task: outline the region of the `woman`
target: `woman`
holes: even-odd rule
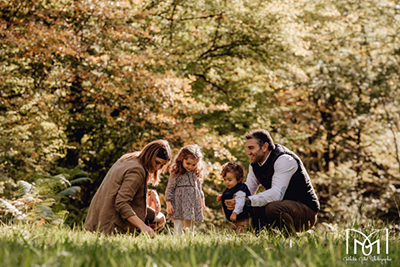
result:
[[[171,150],[167,141],[163,140],[156,140],[146,145],[142,151],[125,154],[111,167],[91,202],[85,222],[85,229],[92,231],[100,231],[106,234],[111,234],[133,232],[137,229],[153,237],[155,231],[147,225],[157,225],[162,228],[165,223],[165,216],[159,212],[161,208],[158,199],[153,192],[147,190],[147,183],[150,182],[154,185],[158,184],[159,180],[159,171],[165,166],[164,171],[168,169],[171,157]],[[151,195],[153,201],[155,201],[155,210],[147,206],[147,194]]]

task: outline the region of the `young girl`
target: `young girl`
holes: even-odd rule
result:
[[[203,211],[205,207],[204,194],[202,190],[201,183],[203,176],[203,155],[198,145],[189,145],[182,148],[179,152],[171,169],[170,173],[171,173],[166,190],[165,198],[167,206],[167,219],[173,219],[175,232],[177,234],[181,234],[183,228],[186,230],[194,231],[194,222],[203,222]]]
[[[236,233],[243,233],[247,231],[249,227],[249,217],[251,217],[252,210],[251,207],[245,206],[245,198],[250,196],[250,192],[246,184],[243,183],[244,177],[244,170],[241,164],[233,162],[229,162],[224,164],[221,168],[221,175],[223,179],[224,183],[226,187],[222,195],[217,195],[217,201],[222,201],[224,213],[226,217],[229,221],[233,222],[232,226],[232,230],[235,230]],[[227,208],[224,201],[231,198],[235,197],[235,207],[233,211]]]

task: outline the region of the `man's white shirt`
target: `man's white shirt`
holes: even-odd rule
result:
[[[259,182],[254,173],[252,166],[250,164],[246,184],[250,190],[251,196],[247,197],[251,200],[251,206],[256,207],[266,206],[265,205],[270,202],[281,201],[284,196],[292,175],[297,171],[298,165],[296,161],[291,155],[283,154],[275,161],[274,166],[274,173],[272,177],[272,181],[271,188],[259,193],[256,195],[254,195],[258,188],[261,183]],[[268,158],[270,153],[265,160],[260,166],[264,165]]]

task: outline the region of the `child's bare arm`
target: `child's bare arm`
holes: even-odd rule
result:
[[[167,209],[167,214],[169,215],[173,215],[174,211],[172,204],[170,201],[166,201]]]
[[[149,206],[155,210],[156,216],[161,210],[161,206],[159,198],[157,192],[154,190],[149,190],[148,193],[148,206]]]

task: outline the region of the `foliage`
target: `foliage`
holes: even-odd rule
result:
[[[191,95],[190,79],[176,77],[173,71],[156,72],[157,68],[165,64],[163,59],[153,53],[154,34],[158,29],[143,28],[142,24],[148,19],[140,11],[137,5],[124,2],[115,7],[113,2],[99,1],[82,3],[78,1],[22,1],[16,2],[2,1],[1,6],[3,28],[1,42],[3,48],[1,64],[2,98],[2,130],[8,134],[2,141],[2,179],[17,181],[38,172],[48,172],[58,165],[70,168],[82,163],[95,178],[93,184],[84,188],[84,201],[86,206],[111,164],[125,152],[142,148],[146,143],[157,138],[163,138],[178,146],[190,142],[208,129],[194,129],[192,114],[226,110],[226,104],[209,105],[196,101]],[[26,106],[26,99],[34,98],[34,102]],[[51,126],[51,131],[39,126]],[[53,145],[45,143],[48,138]],[[15,118],[9,117],[13,113]]]
[[[400,21],[400,8],[391,1],[367,1],[349,4],[348,1],[322,2],[317,1],[305,8],[302,18],[309,30],[306,39],[309,44],[309,52],[299,64],[307,78],[301,82],[299,78],[292,88],[303,90],[301,109],[292,107],[292,116],[303,127],[302,132],[308,132],[309,153],[313,160],[307,164],[315,171],[315,182],[330,218],[336,217],[348,220],[347,214],[360,213],[367,218],[377,214],[383,219],[396,218],[398,213],[395,203],[399,201],[400,175],[398,140],[400,131],[398,103],[400,99],[398,84],[400,69],[399,41]],[[304,117],[304,112],[310,115]]]
[[[244,133],[255,128],[264,128],[270,131],[276,143],[280,143],[295,151],[302,159],[311,176],[322,205],[320,220],[347,221],[358,213],[365,220],[376,214],[382,219],[398,224],[398,210],[400,186],[400,122],[399,95],[400,51],[399,42],[400,6],[391,1],[274,1],[245,0],[241,1],[189,1],[149,0],[144,1],[4,0],[0,3],[0,128],[0,187],[3,199],[14,200],[19,197],[15,188],[18,181],[36,182],[36,173],[54,173],[58,166],[69,169],[82,164],[94,182],[81,187],[80,197],[63,202],[71,215],[69,224],[80,223],[93,195],[111,165],[125,152],[141,149],[147,142],[160,138],[170,141],[175,153],[184,144],[198,143],[205,153],[209,174],[203,185],[214,224],[220,222],[220,208],[214,196],[223,190],[219,175],[220,165],[229,160],[237,160],[247,166],[249,161],[244,148]],[[167,175],[157,190],[162,193],[165,189]]]
[[[168,66],[173,67],[182,75],[196,78],[192,83],[194,96],[202,101],[210,103],[225,102],[230,108],[225,112],[209,115],[195,114],[195,123],[213,130],[219,139],[204,138],[199,142],[206,148],[209,143],[218,144],[218,149],[208,150],[208,157],[213,164],[210,174],[214,183],[218,185],[218,165],[228,159],[237,159],[246,165],[249,159],[244,155],[243,135],[246,131],[257,128],[265,128],[272,132],[274,140],[292,149],[301,156],[311,175],[322,203],[321,217],[325,220],[348,220],[355,214],[360,213],[365,220],[376,213],[384,220],[398,220],[398,209],[400,186],[399,113],[399,39],[400,7],[391,1],[369,1],[361,3],[350,3],[346,1],[266,1],[210,2],[173,1],[169,2],[151,2],[146,10],[161,29],[159,42],[170,55]],[[218,190],[219,185],[210,187]]]
[[[35,225],[41,225],[46,223],[63,224],[69,213],[75,213],[73,220],[77,216],[82,216],[78,206],[74,202],[79,201],[81,188],[79,185],[91,181],[86,177],[87,173],[81,170],[81,166],[77,166],[72,170],[60,168],[57,169],[58,175],[36,175],[37,177],[32,184],[22,180],[18,180],[15,195],[17,196],[15,200],[11,200],[0,198],[0,205],[1,209],[0,218],[3,221],[7,220],[16,221],[21,221]]]

